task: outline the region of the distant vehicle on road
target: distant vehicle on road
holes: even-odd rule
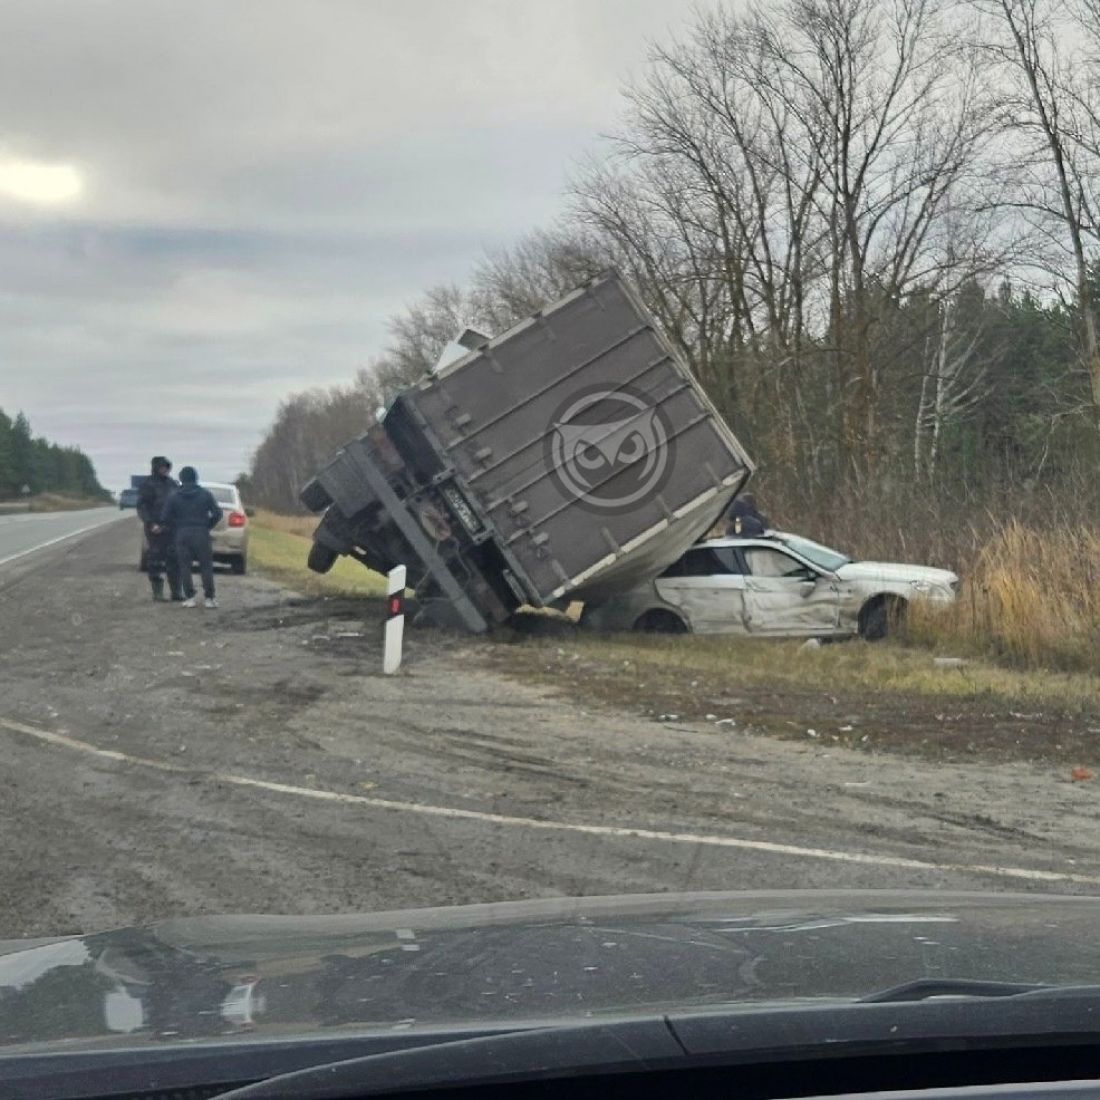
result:
[[[759,538],[720,538],[696,544],[658,577],[593,607],[586,606],[581,621],[586,626],[605,631],[637,630],[653,632],[739,634],[748,636],[842,638],[858,635],[868,640],[882,639],[903,619],[911,602],[919,599],[947,604],[956,598],[960,578],[950,571],[915,565],[853,561],[845,555],[797,535],[774,532]]]
[[[203,482],[203,487],[210,491],[223,511],[223,516],[212,532],[214,562],[229,565],[234,574],[244,575],[247,571],[249,536],[249,520],[254,510],[244,507],[238,488],[233,484]],[[145,572],[147,565],[147,547],[143,530],[139,563],[139,570]]]
[[[138,501],[139,490],[135,488],[125,488],[120,491],[118,497],[118,502],[120,510],[124,510],[130,508],[136,509]]]

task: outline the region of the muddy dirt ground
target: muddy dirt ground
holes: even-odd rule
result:
[[[601,638],[582,633],[557,619],[539,624],[533,615],[524,636],[515,634],[483,649],[484,665],[517,679],[634,714],[642,719],[662,721],[673,715],[680,722],[734,724],[745,731],[793,740],[815,739],[866,753],[887,753],[937,762],[1034,762],[1068,778],[1075,769],[1100,770],[1100,712],[1079,702],[1009,698],[976,689],[967,695],[947,692],[851,689],[812,682],[818,677],[808,674],[803,681],[747,682],[738,679],[735,653],[720,674],[707,667],[686,672],[679,664],[666,667],[650,659],[656,645],[702,644],[720,653],[727,638],[674,639],[631,637],[633,661],[623,662],[620,640],[614,639],[607,656],[601,653]],[[776,661],[803,662],[799,643],[755,640],[741,645],[777,647]],[[851,658],[877,647],[855,640],[836,644]],[[915,649],[931,667],[934,658]]]
[[[220,912],[328,913],[541,896],[707,889],[925,887],[1100,893],[1100,806],[1094,784],[1071,784],[1061,772],[1031,760],[926,760],[870,748],[782,739],[703,721],[657,721],[625,706],[580,702],[499,662],[499,643],[411,632],[403,674],[382,677],[376,607],[329,600],[305,600],[263,578],[219,576],[221,610],[210,612],[150,603],[147,582],[134,568],[135,525],[126,520],[0,574],[0,938],[100,929],[164,917]]]

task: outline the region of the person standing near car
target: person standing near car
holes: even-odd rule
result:
[[[745,493],[736,499],[731,507],[727,516],[727,536],[760,537],[764,535],[770,527],[770,520],[758,510],[755,494]]]
[[[161,525],[169,527],[175,532],[175,548],[179,572],[179,582],[184,598],[183,607],[195,607],[197,602],[192,572],[192,561],[198,561],[202,580],[205,608],[216,608],[211,531],[222,518],[222,510],[211,493],[199,484],[195,467],[187,466],[180,470],[180,487],[167,498],[161,513]]]
[[[165,601],[165,573],[173,601],[181,600],[173,534],[161,521],[162,512],[169,497],[179,485],[170,475],[172,464],[166,457],[157,455],[151,461],[151,475],[142,483],[138,494],[137,511],[144,528],[146,543],[146,569],[151,583],[153,600],[160,602]]]

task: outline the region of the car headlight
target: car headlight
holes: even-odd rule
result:
[[[958,581],[943,583],[936,583],[924,580],[915,580],[908,583],[913,594],[948,600],[955,598],[958,588]]]

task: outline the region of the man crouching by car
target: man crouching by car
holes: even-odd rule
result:
[[[168,497],[160,516],[161,526],[173,529],[175,536],[175,548],[179,571],[179,583],[184,596],[183,607],[196,607],[196,595],[192,572],[192,561],[199,562],[206,608],[216,608],[211,531],[222,518],[222,510],[210,492],[198,484],[198,476],[194,467],[186,466],[180,470],[180,487]]]
[[[183,599],[179,588],[178,569],[172,532],[162,524],[161,516],[167,500],[179,485],[170,475],[171,463],[166,457],[158,455],[151,460],[151,474],[141,485],[138,496],[137,511],[144,528],[147,548],[145,556],[146,570],[150,580],[153,599],[159,602],[166,600],[164,592],[166,572],[172,600]]]

